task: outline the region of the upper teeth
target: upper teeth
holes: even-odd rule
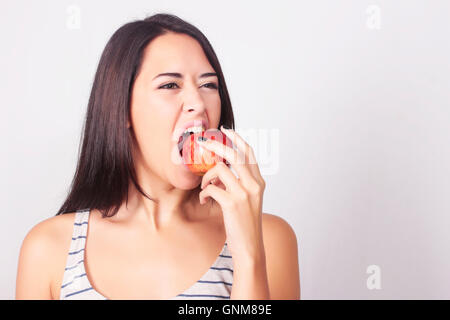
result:
[[[205,128],[202,126],[192,126],[194,127],[190,127],[186,129],[183,133],[183,134],[188,133],[202,133],[200,132],[205,131]]]

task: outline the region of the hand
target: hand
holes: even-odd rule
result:
[[[262,232],[262,211],[263,193],[265,189],[265,182],[260,173],[253,150],[235,131],[221,127],[221,131],[231,140],[241,153],[219,142],[210,139],[204,142],[198,142],[201,146],[215,153],[227,161],[239,175],[238,179],[224,162],[219,162],[212,168],[206,172],[202,179],[201,186],[202,190],[199,194],[200,203],[204,204],[206,198],[210,197],[217,201],[222,209],[227,238],[228,247],[233,256],[233,260],[243,264],[249,262],[265,260]],[[214,183],[210,184],[214,179]]]

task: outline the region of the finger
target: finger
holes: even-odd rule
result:
[[[212,168],[206,172],[202,178],[201,187],[202,189],[206,187],[210,182],[212,180],[216,178],[221,180],[224,185],[227,191],[232,192],[230,193],[240,192],[244,191],[240,185],[237,179],[230,169],[222,162],[219,162]]]
[[[251,147],[250,146],[238,133],[231,129],[227,129],[222,126],[221,126],[220,130],[232,141],[233,145],[237,145],[236,146],[244,155],[245,159],[247,163],[254,164],[257,162]]]
[[[236,161],[240,156],[237,151],[229,147],[218,141],[213,140],[209,139],[205,141],[197,141],[201,146],[213,152],[228,161],[231,165],[236,171],[241,180],[245,183],[250,180],[254,179],[249,169],[245,163],[245,161]]]
[[[218,177],[214,178],[213,178],[210,183],[214,185],[219,187],[220,188],[225,190],[226,188],[226,187]]]
[[[210,197],[214,199],[222,208],[226,208],[228,204],[230,196],[228,192],[214,185],[210,184],[203,190],[199,193],[199,196],[200,204],[204,204],[206,199],[206,198]]]
[[[238,133],[231,129],[226,129],[221,125],[221,130],[232,142],[244,155],[245,162],[249,164],[250,170],[255,178],[263,180],[262,176],[259,169],[253,149]]]
[[[208,149],[217,154],[224,159],[228,161],[228,163],[234,166],[238,164],[239,157],[243,158],[238,152],[229,146],[217,140],[213,139],[207,139],[206,141],[200,140],[197,141],[199,145]],[[245,162],[241,161],[240,163],[242,164]]]

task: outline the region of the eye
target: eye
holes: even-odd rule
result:
[[[163,85],[158,88],[160,89],[164,89],[164,88],[169,89],[173,88],[171,86],[170,88],[166,86],[174,85],[179,86],[175,83],[169,83],[164,85]]]
[[[208,83],[203,86],[208,86],[209,84],[209,88],[214,89],[218,89],[218,86],[214,83]]]
[[[158,88],[161,89],[171,89],[174,87],[171,85],[176,85],[177,87],[179,86],[175,83],[169,83],[164,85],[163,85]],[[205,87],[210,88],[216,90],[218,89],[218,86],[214,83],[208,83],[204,85]]]

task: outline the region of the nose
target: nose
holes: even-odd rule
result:
[[[200,114],[204,112],[206,108],[204,101],[204,100],[201,95],[198,88],[194,85],[190,86],[187,86],[183,95],[183,111],[187,112],[191,112],[198,113]]]

